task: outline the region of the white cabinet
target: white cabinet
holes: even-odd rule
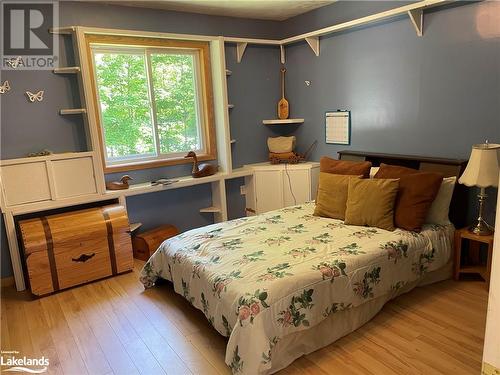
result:
[[[23,205],[42,204],[48,204],[48,209],[51,202],[67,199],[78,199],[82,197],[90,197],[98,194],[94,160],[96,156],[93,152],[81,152],[79,153],[64,153],[38,157],[0,160],[0,196],[2,200],[2,211],[17,210]]]
[[[94,173],[92,157],[87,157],[73,158],[53,161],[52,165],[54,180],[55,193],[56,199],[60,199],[98,193]]]
[[[1,166],[1,172],[6,203],[9,206],[46,200],[51,199],[51,194],[47,176],[46,162],[36,162],[17,165]]]
[[[315,199],[317,188],[319,172],[319,163],[315,162],[308,162],[297,164],[284,164],[272,165],[268,163],[254,164],[245,167],[253,169],[253,175],[246,177],[245,181],[246,201],[247,214],[258,214],[273,210],[306,202]]]

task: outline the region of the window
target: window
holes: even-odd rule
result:
[[[205,42],[179,41],[161,39],[94,35],[87,35],[88,51],[94,78],[94,87],[95,99],[105,170],[110,172],[189,162],[184,157],[188,151],[194,150],[201,160],[215,159],[215,139],[213,117],[212,90],[210,76],[209,45]]]

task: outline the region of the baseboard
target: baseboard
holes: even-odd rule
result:
[[[500,369],[497,368],[485,362],[483,362],[482,367],[482,375],[500,375]]]
[[[9,287],[15,285],[15,281],[13,276],[9,277],[1,278],[1,287]]]

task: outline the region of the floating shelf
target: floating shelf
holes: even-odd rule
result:
[[[221,208],[212,206],[204,208],[203,208],[198,211],[201,213],[221,213]]]
[[[81,108],[77,109],[62,109],[59,111],[60,115],[69,115],[80,114],[84,114],[88,111],[85,110],[87,109]]]
[[[232,73],[232,71],[228,69],[226,69],[226,76],[230,76]]]
[[[233,170],[230,176],[230,178],[237,178],[249,176],[253,175],[253,170],[251,167],[245,166],[246,167],[242,167],[234,169]]]
[[[232,109],[236,106],[233,104],[228,104],[228,108],[231,109]]]
[[[276,125],[295,124],[300,124],[304,122],[304,119],[303,119],[297,118],[299,119],[284,119],[282,120],[278,119],[268,120],[264,120],[261,122],[265,125]]]
[[[142,223],[138,222],[139,223],[131,223],[129,227],[130,227],[129,231],[130,233],[134,233],[137,230],[142,226]]]
[[[55,34],[66,35],[70,35],[75,32],[76,29],[75,26],[72,26],[68,27],[59,27],[49,28],[49,33]]]
[[[56,68],[52,71],[56,74],[75,74],[80,72],[80,67],[76,66],[72,67],[64,67]]]
[[[446,0],[422,0],[416,2],[363,17],[336,24],[313,31],[279,40],[245,38],[237,37],[224,37],[225,42],[236,44],[236,52],[237,62],[240,63],[244,54],[248,44],[267,45],[280,46],[280,57],[281,63],[285,63],[285,46],[291,44],[304,41],[310,46],[316,56],[320,56],[320,37],[334,33],[341,32],[345,30],[394,18],[404,14],[408,15],[410,20],[416,31],[417,36],[421,37],[423,34],[424,15],[423,10],[430,7],[441,6],[450,2]]]

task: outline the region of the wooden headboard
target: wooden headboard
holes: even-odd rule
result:
[[[468,160],[458,159],[436,158],[411,155],[404,155],[366,152],[352,151],[346,150],[338,152],[340,160],[363,161],[370,161],[375,168],[382,163],[402,166],[416,169],[424,171],[441,173],[446,177],[456,176],[458,179],[465,169]],[[467,192],[464,185],[456,184],[450,207],[450,219],[457,228],[465,227],[466,223],[467,211],[468,207],[467,202]]]

